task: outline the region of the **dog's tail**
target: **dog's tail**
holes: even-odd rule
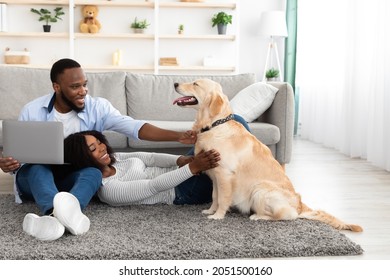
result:
[[[312,220],[316,220],[322,222],[331,226],[339,230],[349,230],[353,232],[361,232],[364,230],[359,225],[349,224],[347,224],[338,219],[330,214],[324,211],[320,210],[313,210],[311,209],[303,203],[302,204],[301,212],[298,217],[298,218],[302,218]]]

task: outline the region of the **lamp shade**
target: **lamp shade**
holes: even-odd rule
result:
[[[260,34],[264,36],[271,36],[287,37],[288,35],[286,23],[286,20],[284,11],[267,11],[262,13],[261,17],[260,26]]]

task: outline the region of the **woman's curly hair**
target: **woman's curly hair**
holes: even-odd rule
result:
[[[64,161],[72,165],[76,169],[80,169],[88,167],[95,167],[101,170],[102,166],[94,159],[85,139],[85,135],[89,135],[93,136],[101,142],[105,144],[107,148],[107,152],[111,160],[110,166],[116,161],[114,156],[114,152],[112,148],[109,144],[105,136],[101,132],[94,130],[89,130],[87,131],[77,132],[66,137],[64,141]]]

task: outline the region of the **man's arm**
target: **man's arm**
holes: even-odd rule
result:
[[[163,129],[152,125],[146,122],[139,131],[138,135],[139,139],[143,140],[154,141],[175,141],[180,142],[184,144],[194,144],[196,141],[196,133],[193,131],[180,132]]]

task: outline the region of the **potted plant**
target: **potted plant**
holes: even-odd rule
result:
[[[131,27],[134,31],[136,33],[144,33],[144,30],[150,25],[147,21],[146,19],[139,21],[138,22],[137,16],[134,21],[131,23]]]
[[[268,81],[270,81],[275,80],[278,76],[279,78],[279,70],[278,70],[274,68],[269,68],[271,69],[267,70],[265,75]]]
[[[60,7],[56,7],[54,10],[54,14],[53,16],[52,12],[47,9],[43,9],[43,8],[39,10],[33,8],[32,7],[30,11],[40,16],[39,19],[39,21],[45,21],[45,25],[43,25],[43,28],[44,32],[50,32],[51,26],[49,23],[54,23],[63,18],[59,17],[65,14],[62,10],[64,8]]]
[[[184,25],[182,24],[181,23],[178,27],[178,34],[183,34],[184,32]]]
[[[213,27],[217,25],[218,30],[218,34],[226,34],[227,25],[230,24],[232,24],[232,15],[230,15],[222,11],[213,15],[212,20],[212,27]]]

